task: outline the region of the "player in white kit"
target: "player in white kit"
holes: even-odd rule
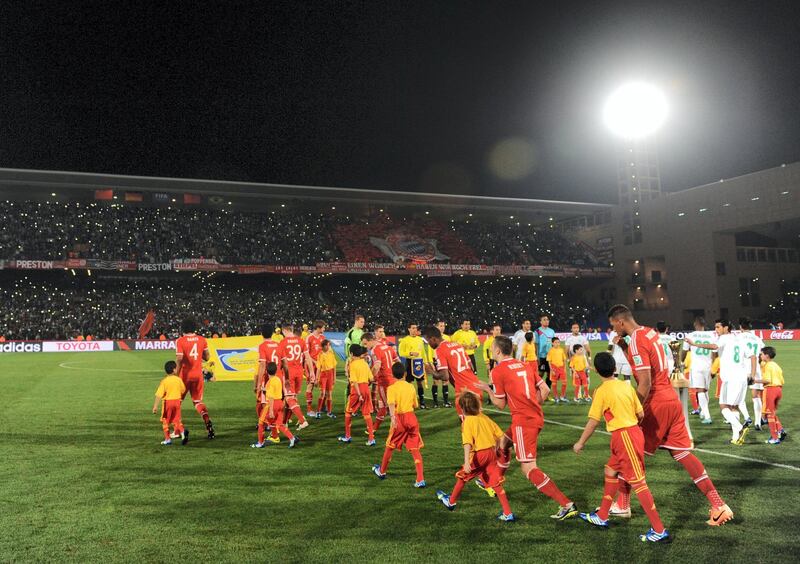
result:
[[[686,351],[691,351],[691,363],[689,375],[689,386],[696,394],[700,410],[701,424],[711,424],[712,420],[709,409],[709,391],[711,380],[712,350],[689,345],[689,340],[699,344],[716,344],[718,336],[715,331],[705,329],[705,318],[699,317],[694,320],[694,331],[686,335],[683,346],[683,358]]]
[[[591,350],[587,337],[580,333],[580,325],[574,321],[571,326],[571,333],[565,338],[565,347],[567,351],[568,359],[567,366],[569,366],[569,360],[572,358],[574,345],[578,344],[583,347],[583,354],[586,358],[587,366],[591,366]]]
[[[667,332],[669,328],[665,321],[657,321],[656,328],[659,334],[658,338],[661,345],[664,350],[667,361],[668,369],[671,378],[675,368],[674,356],[670,348],[669,344],[676,340]]]
[[[739,418],[739,406],[745,397],[749,378],[755,375],[744,370],[743,358],[751,359],[752,354],[741,339],[740,335],[731,333],[731,323],[727,320],[718,320],[715,325],[715,329],[719,337],[716,344],[700,344],[690,339],[686,339],[690,346],[711,350],[716,350],[720,359],[720,376],[722,383],[719,400],[722,415],[731,425],[732,435],[731,444],[742,445],[751,425],[746,420],[743,426]]]
[[[624,380],[629,381],[632,375],[632,371],[626,355],[622,348],[617,344],[621,338],[622,339],[627,342],[628,337],[621,337],[613,330],[608,333],[608,341],[609,343],[608,350],[612,352],[612,355],[615,361],[616,369],[615,373],[618,377],[621,376]]]
[[[761,368],[758,360],[761,351],[765,345],[762,339],[755,334],[752,330],[752,325],[749,318],[744,317],[739,319],[739,336],[745,346],[752,355],[752,357],[746,359],[742,356],[743,368],[747,374],[754,373],[756,381],[761,379]],[[753,403],[755,428],[760,431],[762,423],[762,405],[763,384],[759,383],[754,383],[750,386]],[[746,419],[749,419],[748,413],[746,409],[746,399],[744,400],[745,410],[740,405],[740,411],[744,414]]]

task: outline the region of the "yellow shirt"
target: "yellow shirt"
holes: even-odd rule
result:
[[[688,351],[684,359],[684,373],[687,374],[690,372],[691,363],[692,359],[691,351]]]
[[[356,384],[362,384],[371,382],[373,379],[373,375],[371,370],[365,359],[361,358],[356,358],[351,361],[349,367],[349,382]]]
[[[762,366],[762,379],[764,382],[764,386],[772,387],[784,385],[784,379],[781,367],[775,361],[769,361]]]
[[[418,396],[415,386],[403,380],[397,380],[387,388],[387,404],[391,405],[395,405],[395,413],[398,414],[413,412],[415,408],[419,406]]]
[[[494,360],[492,353],[492,346],[494,337],[493,335],[488,335],[484,341],[483,346],[483,357],[485,361]]]
[[[711,372],[713,374],[719,374],[720,362],[720,357],[718,356],[712,361]]]
[[[479,343],[476,332],[472,330],[466,331],[459,329],[452,335],[451,340],[460,344],[464,347],[466,355],[474,355]]]
[[[300,335],[300,337],[302,340],[306,340],[308,337],[310,333],[309,331],[305,330],[303,330]]]
[[[434,349],[425,342],[423,350],[423,358],[425,363],[433,365]]]
[[[628,382],[615,379],[607,379],[596,389],[588,416],[593,420],[606,422],[606,428],[609,432],[629,427],[637,426],[639,422],[636,414],[642,411],[642,406],[635,389]]]
[[[480,413],[479,415],[470,416],[466,416],[462,424],[462,444],[468,444],[472,445],[474,451],[483,450],[489,448],[494,448],[499,438],[503,436],[503,432],[496,423],[484,414]]]
[[[279,343],[280,342],[282,341],[284,337],[283,336],[282,334],[278,332],[274,332],[272,336],[271,337],[272,340]]]
[[[580,372],[585,371],[587,367],[587,363],[586,358],[583,354],[576,354],[570,359],[569,364],[570,368],[574,371]]]
[[[424,350],[425,344],[423,338],[419,336],[411,337],[410,335],[402,338],[399,343],[399,356],[406,358],[411,358],[410,353],[412,352],[416,352],[415,358],[424,358]]]
[[[554,347],[549,350],[546,357],[547,362],[552,366],[559,367],[564,367],[566,359],[566,354],[563,348],[559,346],[560,347]]]
[[[317,360],[320,371],[335,369],[337,364],[336,355],[332,349],[328,349],[328,351],[321,351],[319,356]]]
[[[281,400],[283,397],[283,384],[281,380],[277,375],[274,375],[269,378],[265,387],[265,396],[268,401],[275,400]]]
[[[166,401],[171,400],[181,400],[183,395],[186,391],[186,387],[181,378],[175,375],[166,375],[160,383],[155,394],[156,396]]]
[[[528,361],[536,361],[538,360],[535,343],[526,341],[523,345],[522,350],[522,356],[523,360]]]

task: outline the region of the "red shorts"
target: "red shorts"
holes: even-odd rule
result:
[[[576,386],[588,386],[588,375],[586,371],[573,371],[573,384]]]
[[[373,409],[369,384],[365,383],[351,384],[351,391],[346,409],[346,413],[352,414],[360,409],[363,415],[367,415],[372,413]],[[360,392],[361,398],[358,397]]]
[[[272,426],[280,426],[283,422],[284,401],[280,400],[271,400],[272,403],[273,417],[269,417],[269,407],[265,406],[262,411],[259,420],[260,423]]]
[[[649,455],[653,455],[658,447],[670,450],[691,450],[695,447],[686,426],[686,422],[681,403],[676,394],[672,392],[675,396],[663,399],[654,398],[644,404],[644,417],[641,423],[642,431],[644,435],[644,452]]]
[[[392,426],[386,442],[386,447],[399,450],[404,446],[409,450],[418,450],[424,446],[424,444],[420,435],[418,420],[413,412],[410,412],[396,415],[395,422]]]
[[[621,478],[630,483],[645,479],[644,450],[644,436],[640,427],[634,426],[612,431],[610,444],[611,454],[606,465],[620,474]]]
[[[486,487],[496,488],[504,482],[504,477],[501,469],[498,465],[497,453],[495,448],[488,448],[471,453],[471,472],[465,473],[462,467],[455,475],[458,479],[467,482],[475,478],[480,478]]]
[[[542,428],[531,425],[518,425],[513,423],[505,433],[506,437],[513,442],[514,446],[516,459],[520,462],[535,462],[537,454],[538,435]]]
[[[181,425],[181,406],[182,400],[163,400],[162,405],[161,418],[162,422],[168,425],[170,424]]]
[[[782,386],[766,386],[764,390],[765,395],[764,410],[764,414],[775,414],[777,411],[779,402],[782,397]]]
[[[187,392],[195,403],[202,402],[203,398],[204,386],[204,380],[201,375],[200,379],[195,379],[183,380],[186,387],[186,391],[183,396],[184,398]]]
[[[303,374],[302,369],[298,370],[289,370],[289,376],[286,380],[286,389],[285,393],[294,395],[299,394],[302,388]]]
[[[318,383],[321,390],[332,391],[334,385],[335,377],[335,369],[328,369],[330,370],[321,371],[319,376]]]
[[[551,364],[550,371],[550,378],[551,382],[561,380],[566,380],[566,372],[565,367],[558,367]]]

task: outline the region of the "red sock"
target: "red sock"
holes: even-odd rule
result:
[[[380,468],[380,472],[384,475],[387,471],[388,467],[393,455],[393,449],[390,447],[386,447],[383,456]]]
[[[257,398],[256,403],[256,407],[257,419],[260,418],[262,409],[264,404],[262,404]]]
[[[631,487],[629,483],[625,480],[619,479],[619,486],[617,498],[616,502],[619,509],[624,510],[628,510],[630,507],[630,499]]]
[[[779,439],[779,430],[780,430],[777,419],[772,413],[767,415],[767,420],[768,418],[770,432],[773,439]]]
[[[376,419],[374,425],[374,430],[377,431],[385,419],[385,416],[387,412],[387,407],[380,407],[377,411]]]
[[[725,503],[719,495],[712,482],[706,473],[703,465],[697,457],[688,451],[676,451],[672,450],[670,452],[674,459],[682,464],[700,491],[706,496],[713,507],[720,507]]]
[[[597,512],[598,517],[604,520],[608,519],[609,511],[611,505],[616,494],[619,489],[619,480],[615,477],[613,478],[606,475],[605,478],[603,496],[600,507]]]
[[[510,449],[502,449],[498,451],[497,465],[500,470],[501,477],[505,475],[510,465]]]
[[[574,399],[577,400],[578,400],[580,388],[580,385],[576,384],[574,384]]]
[[[163,422],[162,423],[162,429],[164,436],[165,440],[170,440],[169,425]]]
[[[345,437],[350,439],[351,435],[352,416],[350,413],[346,413],[345,416]]]
[[[363,414],[366,426],[368,432],[368,436],[369,440],[374,440],[374,432],[373,423],[371,415],[367,413],[368,414]]]
[[[507,496],[502,485],[494,487],[496,495],[502,506],[503,514],[508,515],[512,513],[508,500]]]
[[[178,419],[174,424],[174,429],[176,433],[182,434],[185,430],[181,419]]]
[[[306,394],[305,392],[306,402],[306,412],[311,411],[313,398],[313,389],[314,388],[310,389],[307,386]]]
[[[200,402],[195,403],[195,408],[201,416],[206,424],[208,424],[210,420],[205,403]]]
[[[571,502],[559,489],[553,481],[543,472],[540,469],[536,468],[529,472],[528,478],[540,492],[546,495],[558,503],[562,507],[570,504]]]
[[[259,421],[258,428],[258,441],[259,443],[263,443],[265,439],[264,434],[265,427],[263,423]]]
[[[691,401],[692,409],[695,410],[699,410],[699,405],[697,397],[697,393],[698,393],[696,388],[689,388],[689,397]]]
[[[422,457],[419,449],[414,449],[409,451],[415,462],[416,477],[416,481],[419,482],[424,481],[424,470]]]
[[[652,495],[645,481],[641,480],[633,484],[634,490],[642,507],[647,515],[653,530],[659,533],[664,531],[664,526],[657,511]]]
[[[332,413],[332,397],[329,395],[328,394],[326,401],[327,411],[328,413]]]
[[[566,396],[566,392],[567,386],[566,381],[562,381],[561,388],[561,392],[560,397],[564,397]]]
[[[294,436],[285,424],[279,424],[281,425],[276,425],[276,430],[280,431],[285,436],[290,440],[294,438]]]
[[[303,414],[299,404],[295,401],[294,404],[291,408],[292,413],[297,417],[299,423],[301,423],[301,424],[305,422],[305,418]]]
[[[317,409],[316,410],[318,413],[322,411],[322,408],[325,401],[325,396],[321,394],[318,399],[317,405]]]
[[[584,385],[583,387],[584,393],[584,398],[589,398],[590,396],[589,387],[588,385]]]
[[[466,483],[463,480],[459,479],[454,486],[452,493],[450,495],[450,504],[456,504]]]

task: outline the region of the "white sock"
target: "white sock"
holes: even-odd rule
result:
[[[762,419],[762,399],[757,397],[753,397],[753,403],[755,419],[755,424],[760,427]]]
[[[709,399],[708,392],[697,392],[697,399],[700,407],[701,415],[702,419],[710,419],[709,404]]]
[[[746,405],[746,397],[739,405],[738,407],[739,411],[743,416],[745,420],[750,418],[749,412]]]
[[[734,412],[730,409],[726,407],[721,410],[723,417],[731,424],[732,434],[732,440],[738,439],[740,432],[743,426],[739,419],[739,414]]]

